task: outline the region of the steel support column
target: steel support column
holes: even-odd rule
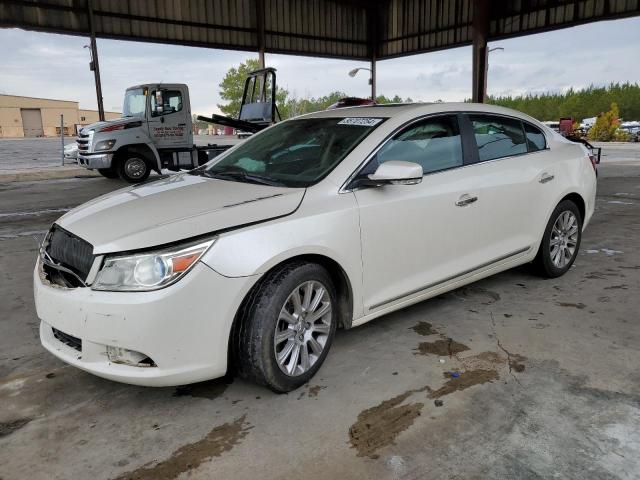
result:
[[[101,83],[99,65],[97,46],[95,34],[95,28],[93,14],[93,0],[88,0],[87,4],[90,33],[90,38],[91,60],[90,68],[94,73],[99,117],[100,121],[104,121],[105,119]]]
[[[256,0],[256,14],[257,34],[257,38],[259,61],[259,68],[264,69],[265,67],[265,29],[264,6],[264,0]]]
[[[374,102],[376,99],[376,60],[375,55],[371,60],[370,64],[371,72],[370,80],[371,88],[371,97]]]
[[[490,14],[489,10],[490,6],[489,0],[474,0],[473,5],[472,40],[472,102],[484,103],[486,99],[488,56],[487,40],[489,32]]]

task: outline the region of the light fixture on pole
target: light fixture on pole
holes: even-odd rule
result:
[[[359,70],[365,70],[370,72],[370,76],[368,82],[371,87],[371,96],[373,101],[375,101],[375,85],[373,79],[373,77],[374,73],[372,68],[361,67],[355,68],[348,72],[348,74],[351,78],[355,77]]]
[[[493,52],[494,51],[502,51],[506,50],[502,47],[494,47],[490,49],[488,49],[486,56],[486,67],[485,69],[487,77],[487,81],[485,83],[485,87],[484,98],[487,98],[486,91],[486,89],[488,81],[489,61],[489,53]]]

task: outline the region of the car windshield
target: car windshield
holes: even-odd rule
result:
[[[126,91],[123,108],[123,117],[144,117],[146,108],[146,97],[142,88],[137,89],[131,89]]]
[[[246,141],[218,161],[214,161],[202,169],[193,172],[208,176],[238,181],[268,184],[291,187],[306,187],[314,184],[323,178],[351,152],[367,135],[383,122],[383,118],[374,118],[353,117],[351,118],[312,118],[287,121],[273,127],[267,131]]]

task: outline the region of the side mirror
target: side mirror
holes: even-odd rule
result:
[[[400,161],[387,161],[380,165],[373,174],[368,175],[368,180],[363,181],[362,185],[379,186],[387,184],[396,185],[412,185],[421,183],[423,176],[423,170],[422,166],[414,162]]]

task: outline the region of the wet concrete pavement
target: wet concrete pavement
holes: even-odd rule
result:
[[[348,331],[339,331],[327,361],[310,384],[287,395],[278,395],[233,377],[180,388],[142,388],[109,382],[64,365],[40,347],[30,277],[37,248],[31,236],[43,232],[65,209],[124,184],[104,179],[78,179],[0,185],[0,436],[0,479],[132,478],[259,479],[302,478],[387,478],[391,479],[552,478],[635,479],[640,471],[640,242],[640,162],[613,161],[602,164],[596,213],[585,235],[575,266],[562,278],[547,281],[531,275],[525,267],[512,270],[395,313]]]

